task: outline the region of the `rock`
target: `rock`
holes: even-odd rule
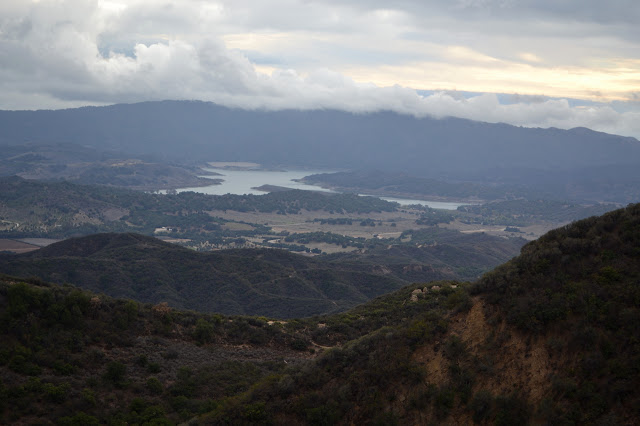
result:
[[[410,300],[415,302],[416,301],[418,300],[418,295],[422,294],[423,293],[421,289],[416,289],[412,291],[411,295]]]

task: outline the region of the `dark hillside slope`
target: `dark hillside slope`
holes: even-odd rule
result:
[[[586,219],[550,232],[538,240],[523,247],[521,255],[484,276],[476,285],[475,291],[487,301],[488,313],[493,313],[526,335],[546,338],[548,350],[558,366],[549,396],[549,408],[559,420],[583,423],[617,419],[626,424],[637,424],[640,419],[640,298],[640,203],[597,217]]]
[[[496,424],[501,425],[524,424],[612,424],[637,425],[640,421],[640,209],[639,203],[597,218],[587,219],[554,231],[527,245],[520,256],[491,272],[470,288],[471,295],[458,283],[431,283],[423,292],[416,284],[343,314],[311,320],[326,324],[312,333],[315,339],[327,345],[339,343],[342,335],[354,339],[321,355],[311,366],[291,370],[279,380],[264,381],[239,399],[229,400],[205,417],[203,424],[231,418],[231,422],[246,420],[247,407],[264,403],[263,416],[279,424]]]
[[[45,280],[60,283],[68,282],[96,292],[103,292],[114,297],[124,297],[151,303],[168,302],[172,307],[230,314],[249,314],[283,318],[300,317],[343,310],[405,285],[406,281],[396,277],[376,274],[358,269],[323,263],[314,259],[275,249],[243,249],[201,253],[137,234],[98,234],[87,237],[74,238],[50,245],[28,256],[0,255],[0,271],[19,276],[37,276]]]
[[[175,311],[164,305],[142,305],[132,301],[114,299],[80,290],[71,286],[58,286],[35,280],[21,280],[0,275],[0,424],[78,425],[119,424],[145,424],[168,425],[181,423],[215,406],[215,400],[245,391],[259,378],[282,371],[288,365],[304,362],[312,356],[304,336],[256,318],[236,317]]]
[[[483,233],[464,234],[460,232],[438,227],[433,227],[425,229],[406,231],[405,235],[410,235],[415,245],[393,245],[389,247],[375,247],[363,253],[338,253],[326,256],[325,258],[344,263],[351,262],[360,264],[364,263],[384,266],[397,273],[402,273],[416,282],[424,281],[422,274],[428,267],[437,270],[449,270],[450,274],[446,279],[464,279],[471,280],[477,278],[485,272],[502,263],[504,259],[508,259],[518,252],[525,242],[523,238],[499,238]]]
[[[546,331],[562,320],[570,320],[576,315],[585,315],[587,320],[614,329],[627,326],[638,321],[624,321],[621,304],[640,306],[640,203],[596,217],[588,218],[549,232],[539,239],[524,246],[520,255],[484,276],[476,285],[476,291],[485,295],[486,299],[506,313],[510,320],[520,328],[536,332]]]
[[[232,314],[250,314],[289,318],[341,311],[415,281],[473,278],[511,258],[525,242],[521,239],[506,239],[484,235],[467,235],[456,231],[435,229],[430,233],[420,233],[426,244],[419,248],[395,246],[372,248],[364,255],[309,258],[277,250],[240,249],[199,253],[137,234],[95,234],[82,238],[69,239],[42,249],[27,256],[0,255],[0,271],[19,276],[36,276],[51,282],[72,284],[116,297],[125,297],[152,303],[164,301],[177,308]],[[118,204],[118,197],[130,197],[129,191],[109,189],[104,195],[98,190],[95,207],[88,209],[96,217],[105,216],[94,212],[124,206],[147,214],[155,209],[171,214],[184,205],[200,209],[198,202],[210,202],[211,196],[192,194],[165,196],[146,194],[142,197]],[[20,198],[20,203],[6,202],[5,206],[15,210],[9,218],[25,223],[27,219],[19,219],[19,214],[36,208],[28,202],[39,194],[46,195],[46,188],[57,189],[60,199],[73,200],[84,192],[92,195],[91,188],[66,183],[48,184],[28,182],[17,178],[10,181],[16,181],[26,191],[34,186],[38,190]],[[176,218],[189,219],[189,215],[166,214],[161,221],[146,227],[151,234],[155,226]],[[54,229],[80,230],[72,222],[60,221],[69,227],[50,224]],[[75,207],[56,204],[55,196],[48,196],[51,205],[71,209]],[[40,226],[35,221],[34,230]]]

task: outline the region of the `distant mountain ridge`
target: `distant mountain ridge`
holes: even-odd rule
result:
[[[421,118],[389,112],[355,114],[332,110],[303,111],[295,110],[269,111],[233,109],[198,101],[164,101],[48,111],[0,111],[0,143],[5,144],[19,144],[25,141],[42,142],[67,142],[118,150],[138,154],[155,153],[160,156],[196,161],[252,161],[268,164],[288,164],[335,168],[370,168],[417,173],[422,176],[438,176],[501,169],[556,169],[567,170],[616,164],[633,165],[640,164],[640,142],[634,138],[612,135],[581,128],[568,130],[531,128],[523,128],[505,124],[491,124],[456,118]]]

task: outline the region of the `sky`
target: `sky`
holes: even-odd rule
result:
[[[1,0],[0,5],[0,109],[53,109],[170,99],[203,100],[233,107],[256,109],[338,109],[360,113],[387,110],[418,116],[452,116],[531,127],[587,128],[640,138],[640,20],[640,3],[636,0],[401,0],[394,1],[280,0],[190,0],[174,1],[152,0]]]

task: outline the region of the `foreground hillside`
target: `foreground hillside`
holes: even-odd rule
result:
[[[1,322],[4,343],[0,365],[3,422],[78,424],[123,423],[260,424],[636,424],[640,423],[640,286],[640,204],[561,228],[524,247],[522,254],[471,285],[449,281],[411,285],[340,314],[279,322],[257,318],[227,317],[175,311],[162,304],[153,306],[114,300],[75,289],[5,278],[0,286]]]
[[[215,408],[219,399],[245,391],[261,377],[282,372],[287,365],[294,365],[311,357],[314,351],[305,336],[279,323],[268,324],[264,318],[228,317],[176,311],[164,304],[149,305],[92,294],[69,286],[59,286],[33,280],[26,282],[2,276],[0,280],[0,331],[3,344],[0,350],[0,424],[51,424],[74,425],[113,424],[174,424]]]
[[[325,353],[312,364],[292,370],[278,380],[263,381],[240,399],[231,399],[206,416],[206,422],[247,421],[247,407],[262,404],[264,418],[279,424],[359,424],[371,422],[381,424],[477,423],[512,424],[637,424],[640,420],[640,369],[640,285],[640,204],[602,216],[582,221],[550,233],[540,240],[525,246],[522,255],[487,275],[471,287],[469,295],[443,283],[437,292],[430,284],[427,292],[414,291],[413,303],[407,290],[386,298],[388,308],[401,293],[406,298],[401,309],[414,309],[407,317],[377,329]],[[371,312],[355,310],[341,319],[348,324],[371,321],[372,314],[383,316],[388,313],[381,304]],[[331,340],[332,330],[329,326],[316,334]]]

